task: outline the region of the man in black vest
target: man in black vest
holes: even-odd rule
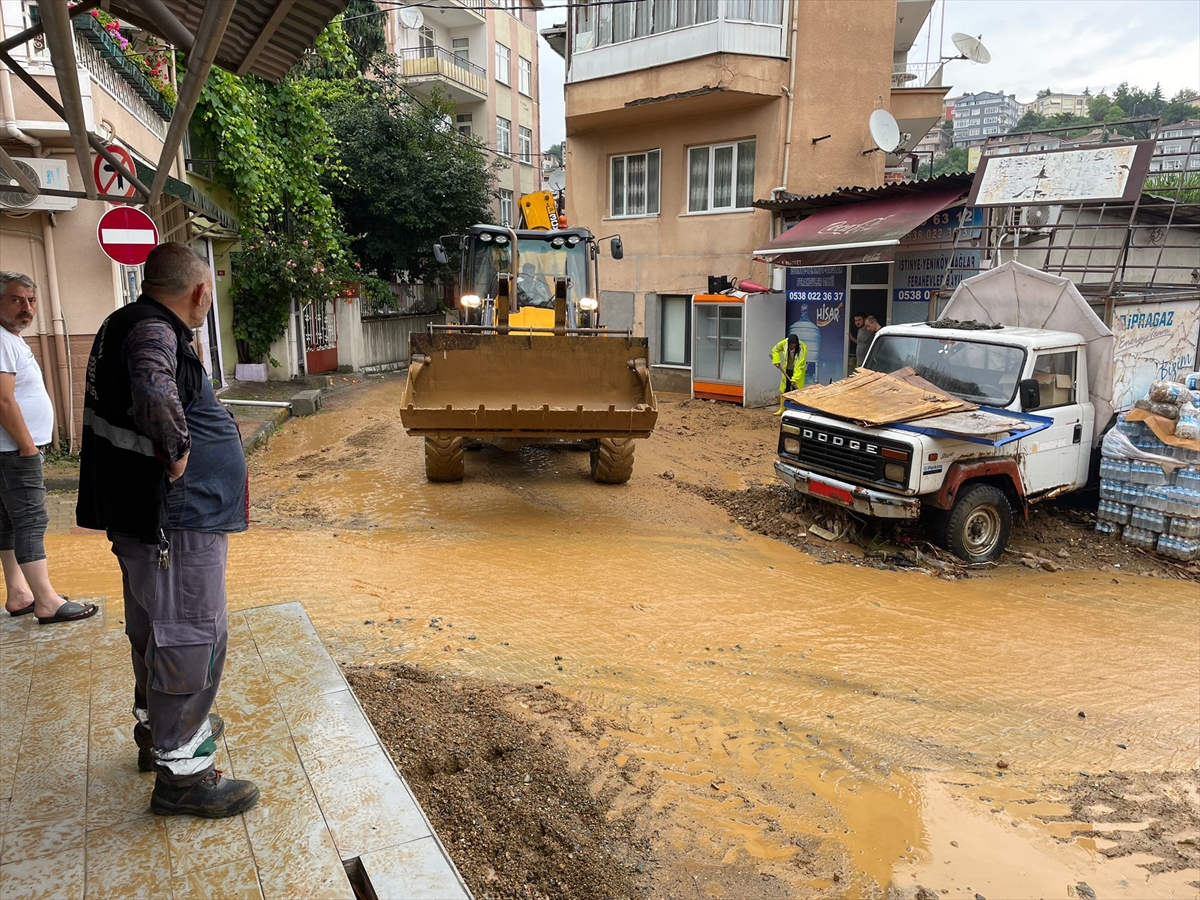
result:
[[[145,264],[142,297],[107,317],[96,336],[87,367],[77,522],[82,527],[106,530],[123,574],[125,617],[135,678],[134,737],[139,749],[139,769],[158,773],[150,804],[152,813],[220,818],[239,814],[255,805],[260,792],[251,782],[225,778],[213,765],[223,722],[211,710],[223,672],[228,634],[225,583],[228,535],[247,529],[246,467],[236,422],[218,400],[191,343],[193,330],[203,325],[212,303],[212,283],[207,265],[185,245],[169,242],[153,249]]]

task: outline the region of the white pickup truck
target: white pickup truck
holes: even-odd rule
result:
[[[1082,328],[1072,331],[1002,325],[986,328],[953,326],[953,322],[890,326],[877,332],[862,368],[889,373],[908,367],[944,391],[980,407],[972,416],[943,416],[869,427],[803,407],[803,394],[796,395],[782,417],[775,471],[782,481],[800,493],[871,516],[926,520],[936,541],[966,561],[981,562],[997,559],[1005,548],[1015,512],[1026,517],[1032,503],[1083,487],[1087,483],[1094,450],[1111,419],[1112,336],[1072,288]],[[958,304],[959,319],[964,311],[981,314],[976,302]],[[1034,290],[1051,277],[1026,269],[1036,275]],[[944,315],[956,312],[955,293]],[[1109,372],[1088,372],[1097,363]],[[963,282],[965,287],[996,272]]]

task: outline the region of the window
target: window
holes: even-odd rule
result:
[[[531,129],[522,126],[518,126],[518,145],[519,161],[526,164],[532,164],[533,146],[532,133]]]
[[[532,71],[531,62],[523,57],[519,57],[518,65],[519,73],[519,92],[527,96],[532,96]]]
[[[1076,363],[1076,351],[1064,351],[1039,354],[1034,365],[1033,379],[1038,382],[1040,396],[1037,410],[1067,405],[1075,403],[1076,387],[1075,383]]]
[[[509,226],[513,226],[513,191],[502,189],[498,191],[499,207],[499,219],[501,225]]]
[[[497,136],[496,139],[496,152],[500,155],[507,156],[511,156],[511,124],[510,120],[497,116],[496,125]]]
[[[435,34],[430,26],[423,26],[418,32],[420,55],[423,58],[432,58],[435,54]]]
[[[610,159],[610,194],[611,200],[610,213],[611,217],[634,216],[651,216],[659,214],[660,158],[661,154],[659,149],[643,153],[615,156]]]
[[[575,49],[581,51],[718,20],[719,0],[593,0],[575,6]],[[746,17],[755,22],[779,24],[782,19],[782,0],[731,0],[736,4],[746,5]]]
[[[727,0],[725,19],[730,20],[749,21],[765,24],[782,24],[782,5],[781,0]]]
[[[755,141],[690,148],[688,171],[688,212],[698,212],[750,208],[753,199],[754,183]]]
[[[468,138],[472,136],[472,122],[473,124],[472,114],[456,114],[456,126],[459,133]]]
[[[470,48],[469,38],[452,38],[452,49],[453,55],[463,63],[470,63],[469,46]]]
[[[690,365],[690,297],[679,295],[665,295],[660,298],[660,360],[661,364],[686,366]]]
[[[498,42],[495,45],[495,77],[498,82],[506,85],[510,85],[510,53],[509,48]]]

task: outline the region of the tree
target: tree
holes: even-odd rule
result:
[[[386,14],[382,11],[374,0],[349,0],[343,19],[343,23],[350,48],[354,54],[358,71],[365,74],[386,49]]]
[[[560,166],[564,165],[565,151],[565,142],[559,142],[548,148],[544,152],[548,155],[554,156]]]
[[[1052,90],[1048,87],[1038,91],[1035,98],[1040,99],[1050,96],[1052,94]]]
[[[1026,111],[1014,126],[1009,129],[1009,133],[1015,133],[1033,131],[1047,127],[1047,121],[1045,116],[1031,109]]]
[[[438,272],[438,266],[432,255],[432,245],[441,235],[458,232],[474,223],[490,221],[497,162],[489,163],[480,147],[446,124],[454,106],[439,98],[420,103],[403,96],[385,81],[360,79],[353,82],[327,82],[318,102],[339,144],[341,166],[338,172],[327,172],[324,181],[350,235],[350,248],[365,269],[384,277],[400,276],[415,282]]]
[[[1100,122],[1105,121],[1109,110],[1112,105],[1112,99],[1106,94],[1101,92],[1090,99],[1088,110],[1088,114],[1091,119],[1096,122]]]
[[[934,160],[931,173],[929,163],[920,164],[917,174],[917,180],[923,180],[945,174],[965,173],[968,168],[968,149],[964,147],[951,148],[945,155]]]

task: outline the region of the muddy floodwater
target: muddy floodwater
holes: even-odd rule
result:
[[[1150,774],[1168,809],[1157,825],[1186,857],[1200,838],[1200,598],[1194,583],[1090,570],[1052,572],[1009,569],[967,582],[818,561],[791,547],[744,531],[683,484],[731,487],[770,479],[775,420],[762,411],[709,412],[688,403],[666,403],[658,435],[639,444],[633,481],[617,488],[589,482],[587,454],[565,449],[470,453],[462,485],[429,485],[423,480],[419,442],[404,436],[395,414],[402,383],[390,381],[333,398],[320,416],[291,422],[251,461],[254,528],[231,542],[229,578],[232,609],[300,599],[334,655],[344,662],[408,661],[501,682],[547,683],[617,724],[606,735],[635,774],[616,811],[642,808],[658,816],[660,841],[697,859],[697,896],[723,896],[704,874],[725,867],[753,867],[778,897],[911,895],[920,884],[952,897],[1068,897],[1084,882],[1100,897],[1196,897],[1200,870],[1144,853],[1112,854],[1123,833],[1144,830],[1150,822],[1112,819],[1113,807],[1071,805],[1082,783],[1109,773]],[[117,566],[101,536],[75,534],[47,540],[56,583],[67,593],[120,595]]]

